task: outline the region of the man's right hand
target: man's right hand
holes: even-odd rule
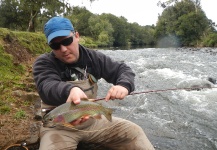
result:
[[[83,116],[82,118],[75,120],[69,123],[72,125],[75,126],[80,124],[86,121],[91,117],[89,116]]]
[[[75,104],[79,104],[82,98],[83,99],[87,99],[87,97],[85,93],[78,87],[75,87],[71,89],[70,92],[70,93],[66,101],[67,102],[73,102]]]

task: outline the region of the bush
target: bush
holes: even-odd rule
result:
[[[205,39],[204,37],[202,44],[204,45],[202,46],[209,47],[217,47],[217,33],[213,33],[209,34]]]

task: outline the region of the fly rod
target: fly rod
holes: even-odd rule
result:
[[[189,88],[172,88],[164,89],[150,90],[138,92],[130,92],[132,93],[128,94],[128,96],[131,95],[135,95],[147,93],[154,93],[163,92],[170,91],[185,90],[197,90],[204,89],[209,88],[207,89],[217,88],[217,87],[193,87]],[[104,96],[103,98],[89,99],[91,101],[98,101],[106,99],[105,98]]]

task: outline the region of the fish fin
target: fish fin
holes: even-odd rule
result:
[[[106,108],[106,113],[105,111],[104,115],[110,122],[112,122],[112,114],[113,110],[109,108]]]
[[[71,125],[73,124],[67,123],[63,123],[62,125],[65,127],[74,128],[76,126]]]
[[[95,114],[97,115],[93,115],[93,118],[98,119],[102,119],[102,118],[100,114]]]
[[[112,122],[112,116],[110,115],[105,115],[106,118],[111,122]]]

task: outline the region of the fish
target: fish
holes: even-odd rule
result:
[[[83,100],[79,103],[81,104],[76,104],[69,102],[67,102],[55,108],[45,115],[42,120],[44,128],[45,127],[50,127],[54,126],[58,124],[69,124],[69,123],[86,116],[89,116],[98,119],[102,118],[101,117],[101,115],[104,115],[111,123],[112,119],[112,114],[113,110],[109,108],[107,108],[95,102],[87,101],[83,101]]]

